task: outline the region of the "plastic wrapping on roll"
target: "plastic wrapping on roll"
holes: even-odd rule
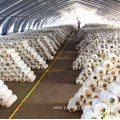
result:
[[[83,83],[83,81],[78,78],[76,80],[76,84],[78,85],[82,85]]]
[[[86,82],[87,87],[91,89],[95,89],[97,87],[97,83],[89,78],[88,78]]]
[[[117,63],[118,61],[118,56],[117,58],[116,54],[112,53],[108,55],[108,59],[113,63]]]
[[[84,119],[100,119],[102,117],[97,116],[93,111],[90,106],[89,108],[89,106],[90,105],[86,106],[83,108],[83,113]]]
[[[71,98],[68,103],[67,108],[69,112],[73,112],[77,111],[77,107],[76,102],[74,99],[75,98]]]
[[[94,92],[93,92],[91,96],[92,99],[98,98],[98,93]]]
[[[4,85],[0,87],[0,96],[4,94],[2,93],[5,93],[8,89],[9,88],[5,85]]]
[[[111,75],[106,75],[102,77],[102,80],[105,82],[109,83],[113,82],[114,77]]]
[[[97,82],[100,81],[100,76],[94,72],[92,72],[90,76],[90,79]]]
[[[106,105],[106,104],[101,102],[98,98],[97,98],[93,100],[92,103],[93,110],[95,114],[99,116],[104,117],[110,114],[110,106]]]
[[[120,84],[114,83],[110,83],[107,88],[107,90],[111,92],[117,96],[119,97],[120,95]]]
[[[17,96],[13,94],[14,95],[12,95],[6,100],[2,102],[2,107],[4,108],[8,108],[9,107],[17,100]]]
[[[95,71],[98,75],[102,76],[106,75],[106,70],[101,66],[97,66],[99,67],[96,67]]]
[[[8,89],[8,90],[5,91],[0,97],[1,100],[4,101],[8,99],[12,94],[12,91]]]
[[[118,104],[118,97],[112,93],[106,90],[102,90],[104,91],[100,91],[99,95],[99,99],[103,102],[110,106],[114,106],[114,105]]]
[[[108,70],[108,74],[113,76],[115,76],[113,77],[118,76],[119,72],[117,70],[113,70],[113,69],[109,71]]]
[[[111,70],[113,67],[113,63],[108,60],[103,60],[101,66],[102,64],[102,67],[106,70]]]

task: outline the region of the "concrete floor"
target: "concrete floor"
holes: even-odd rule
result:
[[[64,50],[58,58],[50,69],[48,73],[46,74],[37,87],[33,92],[23,104],[17,112],[13,118],[16,119],[64,119],[79,119],[82,113],[82,111],[78,111],[73,113],[70,113],[65,109],[67,105],[70,98],[74,96],[74,94],[78,91],[79,87],[75,84],[75,80],[78,76],[80,72],[81,71],[73,71],[72,68],[72,64],[75,59],[76,59],[77,55],[77,51],[75,51],[75,47],[77,43],[75,41],[75,37],[72,37],[71,39]],[[32,83],[19,83],[21,82],[15,83],[16,82],[8,83],[4,83],[7,84],[9,88],[10,89],[18,96],[18,100],[9,108],[5,109],[0,106],[0,119],[5,119],[9,118],[9,117],[28,93],[36,83],[45,71],[46,70],[35,70],[35,74],[37,75],[37,79]],[[58,54],[61,50],[69,38],[67,38],[64,43],[59,49],[57,53]],[[52,62],[53,61],[47,63],[49,63],[49,66]],[[60,109],[55,109],[57,107]]]

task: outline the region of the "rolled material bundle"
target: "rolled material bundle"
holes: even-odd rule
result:
[[[86,79],[86,77],[80,74],[79,77],[80,80],[85,81]]]
[[[99,67],[96,67],[95,71],[98,75],[103,76],[106,74],[106,70],[101,66],[97,66]]]
[[[108,59],[113,63],[117,63],[118,61],[118,56],[117,58],[116,54],[112,53],[108,55]]]
[[[110,54],[110,50],[108,49],[104,49],[103,52],[105,54]]]
[[[5,93],[0,96],[0,100],[4,101],[8,99],[12,94],[12,91],[8,89],[9,90],[5,91]]]
[[[119,85],[120,81],[120,73],[116,78],[116,81]]]
[[[9,107],[17,100],[17,96],[13,94],[14,95],[12,95],[6,100],[2,102],[2,107],[4,108],[8,108]]]
[[[78,66],[73,66],[72,69],[74,70],[78,70]]]
[[[78,85],[82,85],[83,83],[83,81],[78,78],[76,80],[76,84]]]
[[[33,82],[36,78],[35,74],[34,76],[33,74],[32,77],[26,80],[29,82]]]
[[[102,54],[102,50],[97,50],[96,53],[97,55],[101,55]]]
[[[100,65],[100,63],[98,62],[93,62],[93,67],[96,67]]]
[[[100,58],[100,57],[96,59],[96,62],[102,63],[103,59],[104,58]]]
[[[93,92],[91,96],[92,99],[98,98],[98,93],[94,92]]]
[[[89,63],[84,63],[84,68],[86,69],[91,68],[91,64]]]
[[[110,50],[113,50],[115,48],[114,44],[110,44],[106,47]]]
[[[74,98],[71,98],[68,103],[67,108],[69,112],[75,112],[77,109],[76,100],[75,102]]]
[[[86,82],[86,86],[91,89],[93,90],[94,89],[97,87],[97,83],[89,78],[88,78]]]
[[[106,90],[102,90],[104,91],[100,91],[99,96],[99,100],[100,98],[101,102],[103,102],[110,106],[113,106],[118,104],[118,97],[112,93]]]
[[[98,95],[100,91],[105,90],[102,88],[97,86],[95,89],[95,91]]]
[[[92,68],[87,68],[89,69],[85,69],[85,73],[89,73],[88,74],[92,73]]]
[[[97,116],[93,111],[91,107],[92,106],[86,105],[88,106],[83,107],[83,118],[86,119],[100,119],[102,117]]]
[[[98,58],[97,54],[92,54],[91,53],[90,58],[95,60],[96,59]]]
[[[93,63],[93,59],[91,59],[87,58],[86,61],[86,63],[88,63],[92,64]]]
[[[74,100],[76,101],[76,105],[80,107],[81,105],[82,107],[84,103],[85,102],[78,99],[78,95],[76,94],[78,94],[77,92],[74,96]]]
[[[108,75],[111,75],[115,77],[115,76],[119,76],[117,75],[119,74],[117,70],[113,70],[113,69],[109,71],[108,70]]]
[[[104,89],[105,91],[107,89],[108,83],[103,81],[99,81],[98,83],[98,87],[100,87]]]
[[[114,83],[110,83],[107,88],[107,90],[119,97],[120,95],[120,84]]]
[[[116,105],[111,107],[111,115],[114,117],[116,117],[120,119],[120,103],[119,103]]]
[[[102,77],[102,80],[105,82],[109,83],[113,82],[113,78],[114,79],[112,75],[106,75]]]
[[[5,93],[8,89],[7,85],[2,85],[0,88],[0,96],[4,94],[2,93]]]
[[[99,116],[104,117],[110,114],[110,106],[106,105],[106,104],[101,102],[98,98],[96,98],[92,101],[92,105],[94,113]]]
[[[92,72],[90,76],[90,79],[96,82],[100,81],[100,76],[94,72]]]
[[[81,91],[87,96],[89,97],[90,95],[91,97],[92,91],[90,88],[84,87],[83,87]]]
[[[78,91],[77,95],[77,99],[80,101],[84,101],[87,97],[82,91]]]
[[[107,70],[111,70],[113,67],[113,63],[108,60],[103,60],[101,64],[104,69]]]
[[[88,97],[85,101],[85,104],[88,105],[92,106],[92,99]]]

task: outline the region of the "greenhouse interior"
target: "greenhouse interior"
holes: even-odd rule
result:
[[[0,119],[120,119],[120,0],[0,0]]]

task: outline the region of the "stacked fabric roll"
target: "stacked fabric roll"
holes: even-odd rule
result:
[[[104,119],[113,118],[120,118],[119,112],[119,108],[120,82],[120,74],[119,76],[120,70],[120,61],[119,57],[120,53],[120,44],[118,38],[118,33],[114,31],[112,34],[109,30],[108,25],[107,28],[101,30],[99,26],[99,30],[95,29],[95,33],[88,33],[84,39],[79,43],[79,45],[75,48],[80,49],[78,53],[79,53],[78,57],[73,63],[73,70],[82,70],[79,76],[76,80],[76,84],[81,86],[81,87],[77,93],[70,100],[67,107],[70,112],[77,111],[79,107],[81,107],[83,111],[82,119],[95,119],[106,118]],[[104,31],[109,31],[105,33],[104,35]]]
[[[36,77],[33,71],[31,71],[31,68],[26,65],[28,64],[25,64],[25,63],[18,54],[19,53],[15,52],[15,49],[11,48],[12,49],[8,49],[2,48],[4,49],[0,49],[0,69],[1,73],[0,71],[0,76],[2,80],[10,82],[14,81],[18,82],[16,81],[27,82],[25,81],[29,82],[33,82],[36,78]]]
[[[11,106],[17,99],[17,96],[14,94],[13,93],[9,88],[8,90],[7,84],[6,86],[2,80],[0,80],[0,106],[1,104],[3,108],[7,108]]]

